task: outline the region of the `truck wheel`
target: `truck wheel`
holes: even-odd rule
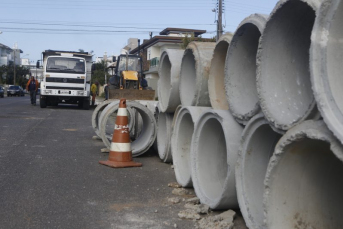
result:
[[[90,100],[88,99],[84,99],[83,102],[83,109],[85,110],[89,110],[90,106]]]
[[[46,108],[47,106],[47,104],[46,99],[40,97],[40,107],[42,108]]]

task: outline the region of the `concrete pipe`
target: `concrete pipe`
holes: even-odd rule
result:
[[[164,113],[173,113],[179,104],[181,104],[179,92],[179,83],[181,63],[182,57],[185,50],[168,49],[161,54],[159,67],[158,74],[159,72],[158,89],[159,87],[158,94],[160,111]]]
[[[310,55],[311,57],[310,63],[311,77],[314,93],[317,103],[318,108],[322,115],[325,122],[336,137],[338,137],[343,145],[343,93],[342,89],[343,81],[342,75],[343,69],[342,61],[343,55],[343,48],[342,44],[343,36],[343,32],[342,28],[343,22],[343,1],[337,0],[335,1],[324,1],[318,13],[312,33],[312,39]]]
[[[316,121],[310,120],[302,123],[289,130],[280,140],[276,146],[274,153],[269,163],[266,175],[265,182],[264,200],[265,228],[277,229],[300,228],[327,228],[338,229],[343,228],[343,219],[342,215],[343,209],[343,147],[328,129],[323,121]]]
[[[100,137],[99,128],[99,118],[102,112],[107,106],[109,104],[113,102],[118,102],[119,104],[119,100],[107,100],[98,105],[97,106],[94,110],[92,114],[92,125],[94,132],[95,130],[96,135]]]
[[[260,41],[257,57],[257,89],[261,108],[267,120],[278,129],[287,130],[299,123],[310,117],[316,109],[314,96],[311,87],[309,67],[309,50],[311,41],[310,39],[313,26],[315,19],[315,13],[321,1],[315,0],[280,0],[272,12],[267,22]]]
[[[170,148],[170,142],[172,131],[172,126],[173,114],[169,113],[164,113],[160,112],[158,116],[157,135],[157,144],[158,152],[160,159],[164,162],[168,163],[172,162],[172,154]]]
[[[107,138],[110,142],[111,141],[113,134],[114,124],[115,126],[116,114],[117,110],[114,112],[108,117],[104,126],[106,128],[102,128],[100,124],[101,120],[102,120],[103,116],[102,114],[106,112],[111,107],[115,105],[118,107],[119,103],[119,100],[113,100],[113,101],[107,104],[103,110],[99,112],[98,117],[98,130],[100,139],[103,134],[107,137]],[[136,122],[135,118],[136,114],[135,110],[129,107],[127,107],[129,124],[130,136],[131,139],[135,139],[137,134],[137,129],[135,129],[136,123]]]
[[[208,111],[212,108],[206,107],[183,107],[179,112],[176,118],[171,140],[171,146],[173,158],[174,169],[177,182],[184,187],[192,187],[191,168],[190,157],[191,143],[194,130],[195,124],[201,114],[206,111]]]
[[[127,101],[127,105],[128,111],[133,109],[137,111],[142,118],[143,124],[140,135],[136,139],[131,142],[132,156],[135,157],[140,155],[146,152],[153,144],[156,138],[156,122],[152,112],[145,106],[137,102],[133,101]],[[111,139],[107,138],[105,131],[107,122],[110,116],[118,110],[120,104],[109,104],[106,108],[102,113],[100,117],[100,129],[101,137],[106,147],[110,149]]]
[[[208,82],[210,65],[213,52],[215,46],[215,42],[190,42],[187,47],[185,51],[182,59],[179,85],[181,102],[183,106],[204,106],[208,107],[211,106],[209,97],[208,88]]]
[[[281,137],[281,135],[273,131],[268,122],[264,117],[263,114],[257,114],[247,124],[243,132],[236,169],[236,183],[237,195],[240,209],[245,220],[247,227],[251,229],[258,229],[263,228],[263,204],[264,180],[270,158],[274,151],[275,146]]]
[[[210,110],[202,114],[196,123],[191,145],[191,172],[194,189],[201,203],[209,205],[213,209],[221,209],[238,208],[238,204],[235,183],[235,166],[237,161],[239,144],[243,127],[237,123],[229,111],[219,110]]]
[[[174,128],[177,116],[182,107],[182,105],[179,105],[176,109],[174,113],[173,119],[172,122],[172,130],[173,132],[173,128]]]
[[[264,29],[267,19],[267,15],[253,14],[242,21],[233,36],[226,59],[225,72],[225,84],[226,96],[231,114],[235,117],[238,122],[245,124],[255,115],[260,111],[260,108],[257,94],[256,83],[256,58],[258,47],[260,37]]]
[[[208,88],[211,106],[214,109],[228,110],[228,103],[226,98],[225,89],[224,77],[225,61],[228,49],[231,42],[232,36],[231,32],[226,34],[222,35],[216,45],[214,50],[210,68],[208,84]]]

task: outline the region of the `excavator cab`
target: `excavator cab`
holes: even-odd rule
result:
[[[119,85],[120,89],[137,89],[142,90],[142,88],[140,85],[140,81],[142,77],[141,64],[141,58],[140,57],[136,55],[123,54],[118,57],[117,61],[116,72],[115,76],[119,82]]]

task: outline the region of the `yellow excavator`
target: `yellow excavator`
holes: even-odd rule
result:
[[[116,62],[115,72],[114,76],[109,79],[109,99],[116,99],[125,98],[129,100],[154,100],[155,95],[155,91],[148,88],[146,81],[143,77],[142,70],[142,63],[141,58],[137,55],[128,54],[128,53],[126,54],[122,54],[118,56],[118,59],[114,58],[112,62]]]

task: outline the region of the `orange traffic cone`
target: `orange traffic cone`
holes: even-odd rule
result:
[[[107,161],[99,161],[99,163],[105,165],[116,168],[133,167],[139,167],[143,164],[132,161],[132,155],[130,137],[129,133],[128,120],[126,105],[126,99],[121,99],[120,102],[114,129],[114,133],[112,138],[112,142],[110,148],[109,157]]]

